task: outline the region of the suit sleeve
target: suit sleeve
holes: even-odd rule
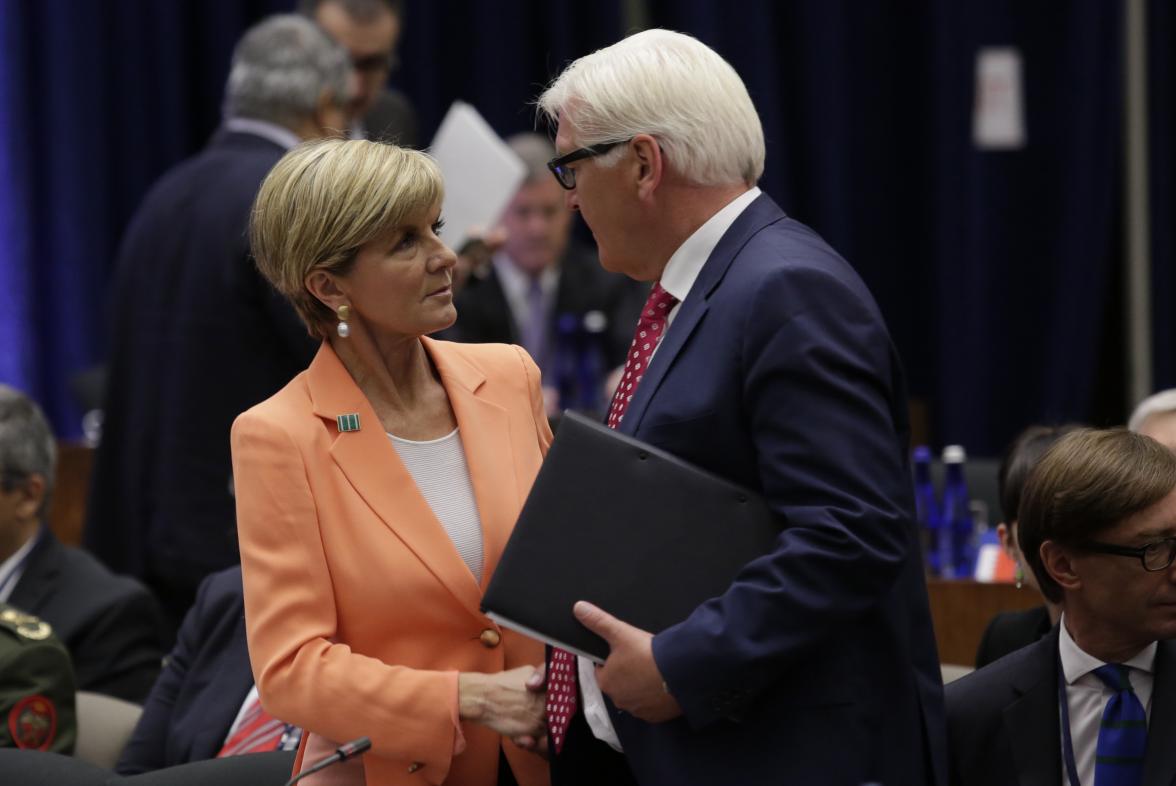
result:
[[[121,775],[132,775],[156,770],[168,766],[167,755],[168,742],[173,729],[173,716],[178,698],[188,675],[192,656],[201,648],[201,634],[206,629],[202,621],[205,617],[209,582],[205,581],[200,585],[194,605],[185,616],[177,635],[177,641],[143,706],[143,711],[127,744],[119,758],[115,771]]]
[[[457,673],[407,668],[353,652],[347,644],[333,640],[337,630],[334,592],[322,544],[314,500],[298,444],[280,425],[248,412],[233,424],[232,445],[248,639],[252,667],[263,707],[273,715],[329,739],[340,742],[368,735],[379,756],[424,763],[422,774],[430,783],[441,783],[450,769],[458,732],[451,714],[457,700]],[[372,614],[379,614],[379,604],[373,599]]]
[[[724,718],[735,718],[793,664],[822,651],[838,632],[856,624],[889,594],[912,548],[907,472],[896,429],[892,354],[889,338],[879,317],[843,282],[823,271],[794,268],[777,271],[760,284],[748,303],[739,346],[742,381],[741,401],[764,495],[785,526],[772,551],[745,566],[724,594],[703,603],[686,620],[654,637],[654,656],[670,689],[693,726],[702,727]]]
[[[160,626],[161,614],[157,604],[145,588],[129,579],[122,578],[128,586],[114,598],[71,644],[78,688],[120,698],[135,703],[143,703],[160,672],[163,653]]]

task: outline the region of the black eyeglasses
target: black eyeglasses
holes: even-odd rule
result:
[[[1153,572],[1162,571],[1168,569],[1176,558],[1176,537],[1169,537],[1137,547],[1130,547],[1094,541],[1085,543],[1084,548],[1092,552],[1138,558],[1146,571]]]
[[[624,144],[629,140],[621,140],[613,142],[602,143],[581,148],[550,160],[547,165],[559,184],[566,190],[575,189],[576,181],[575,171],[567,166],[572,163],[592,157],[600,156],[619,145]]]

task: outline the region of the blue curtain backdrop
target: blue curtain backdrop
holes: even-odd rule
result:
[[[1123,418],[1118,305],[1121,150],[1121,3],[1116,0],[909,0],[745,0],[648,0],[646,21],[692,33],[720,51],[744,77],[766,125],[769,164],[762,184],[792,215],[814,226],[859,269],[882,305],[908,370],[913,394],[928,400],[936,445],[959,440],[977,454],[993,454],[1028,421],[1075,419],[1109,424]],[[105,289],[119,237],[143,192],[167,167],[197,150],[215,127],[231,47],[246,27],[266,14],[290,9],[293,0],[113,0],[91,4],[60,0],[0,0],[0,343],[0,379],[28,390],[44,403],[63,436],[76,436],[78,415],[65,386],[70,375],[104,359]],[[534,126],[530,101],[566,61],[616,40],[626,26],[625,0],[582,3],[565,0],[408,0],[400,70],[392,79],[416,104],[426,140],[453,99],[472,101],[502,135]],[[1027,146],[1015,152],[978,152],[971,141],[976,51],[987,46],[1016,46],[1023,59]],[[1174,382],[1169,322],[1173,239],[1167,223],[1156,218],[1157,280],[1166,286],[1157,301],[1157,370]],[[1170,215],[1173,184],[1171,99],[1153,102],[1152,152],[1167,174],[1152,180]],[[1152,85],[1172,93],[1172,11],[1163,1],[1152,4]]]
[[[1154,383],[1156,390],[1176,387],[1176,220],[1176,145],[1172,144],[1176,137],[1176,57],[1173,52],[1173,43],[1176,39],[1176,7],[1168,0],[1153,0],[1149,3],[1148,28],[1149,118],[1151,226],[1153,264],[1152,289]]]

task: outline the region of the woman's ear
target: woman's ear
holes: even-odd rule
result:
[[[333,312],[336,312],[340,305],[349,304],[349,300],[345,293],[339,285],[339,281],[335,275],[322,269],[315,269],[308,274],[304,280],[305,287],[311,294]]]

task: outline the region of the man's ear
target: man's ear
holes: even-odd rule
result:
[[[647,134],[638,134],[630,142],[638,168],[638,194],[642,197],[651,196],[656,190],[664,174],[665,163],[660,146],[655,138]]]
[[[39,516],[45,499],[47,488],[46,480],[42,475],[34,473],[30,475],[19,484],[15,490],[20,496],[16,509],[17,516],[22,520],[32,520]]]
[[[340,305],[350,305],[349,300],[346,294],[339,285],[337,277],[333,274],[322,269],[314,269],[304,278],[304,284],[307,290],[317,299],[329,308],[332,312],[336,312]]]
[[[1039,553],[1045,570],[1056,583],[1065,590],[1075,591],[1081,588],[1081,579],[1075,568],[1070,551],[1063,546],[1051,540],[1046,540],[1040,545]]]

